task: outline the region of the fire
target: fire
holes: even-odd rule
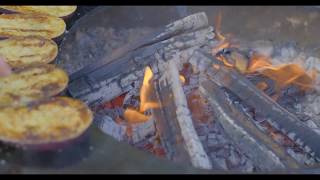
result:
[[[252,57],[251,57],[249,66],[247,70],[246,69],[246,73],[252,73],[256,71],[261,68],[268,67],[272,66],[271,61],[270,63],[269,58],[262,55],[259,55],[255,53]]]
[[[316,77],[316,72],[307,73],[300,65],[296,64],[292,64],[272,65],[270,58],[268,57],[256,54],[253,54],[249,61],[249,65],[246,67],[243,65],[240,66],[236,64],[242,64],[242,59],[234,59],[235,62],[233,63],[228,62],[227,59],[222,56],[217,58],[225,64],[226,66],[238,69],[242,74],[258,73],[267,77],[271,79],[275,82],[276,87],[276,91],[279,91],[284,88],[290,85],[294,85],[304,91],[309,90],[313,88]],[[267,88],[265,83],[258,83],[259,89],[263,89]]]
[[[142,113],[149,109],[153,108],[157,108],[158,106],[159,105],[155,102],[153,102],[150,100],[151,90],[151,84],[150,82],[153,77],[153,73],[150,67],[146,67],[144,75],[143,83],[142,86],[140,90],[140,112]]]
[[[128,108],[128,109],[125,110],[124,115],[125,118],[128,122],[133,123],[142,123],[148,121],[150,117],[145,115],[142,113],[133,109]]]
[[[218,40],[223,41],[226,39],[221,33],[221,26],[222,16],[221,12],[219,12],[216,18],[215,26],[216,30],[216,33]]]
[[[130,123],[140,123],[148,121],[151,118],[143,113],[149,109],[156,108],[160,107],[158,106],[160,105],[156,102],[152,102],[152,100],[150,100],[152,89],[151,81],[153,77],[153,73],[150,67],[147,66],[144,73],[144,77],[142,85],[140,91],[140,106],[139,111],[132,109],[129,108],[125,110],[124,115],[125,119]]]
[[[278,88],[281,89],[291,84],[293,84],[297,86],[302,90],[307,90],[312,89],[314,81],[313,77],[307,73],[305,71],[302,67],[297,64],[286,64],[278,66],[272,67],[274,66],[267,67],[261,70],[261,74],[265,75],[266,76],[275,81]]]
[[[212,49],[212,54],[215,55],[220,51],[224,49],[233,47],[237,47],[239,46],[237,42],[235,42],[235,39],[231,38],[231,34],[222,35],[221,28],[222,15],[221,12],[219,12],[216,18],[215,23],[215,34],[219,42],[217,46],[216,47]]]
[[[179,78],[182,84],[185,84],[186,80],[184,76],[183,75],[179,75]]]
[[[233,47],[237,47],[238,46],[231,41],[230,37],[228,38],[222,35],[221,30],[221,24],[222,16],[220,12],[217,16],[215,24],[216,30],[216,36],[219,41],[218,45],[212,49],[212,54],[219,60],[224,63],[224,65],[228,67],[237,69],[241,73],[246,74],[257,73],[265,76],[271,79],[275,82],[275,87],[278,92],[289,85],[294,85],[304,91],[309,90],[313,88],[316,77],[316,72],[307,73],[300,65],[296,64],[285,64],[274,66],[271,62],[271,58],[255,53],[249,58],[247,58],[240,53],[235,51],[231,51],[228,58],[223,55],[218,53],[225,49]],[[262,82],[257,84],[259,89],[264,89],[268,88],[268,84]]]
[[[258,72],[263,75],[275,81],[276,82],[276,86],[279,90],[291,84],[295,85],[301,89],[302,90],[308,90],[313,88],[315,79],[316,79],[316,75],[314,72],[308,73],[299,65],[297,64],[284,64],[276,66],[272,65],[268,57],[263,56],[259,55],[253,55],[251,59],[251,62],[246,73]]]

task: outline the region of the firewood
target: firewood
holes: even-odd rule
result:
[[[207,81],[201,83],[200,87],[200,91],[208,98],[209,102],[213,105],[215,113],[217,119],[222,125],[229,136],[250,158],[256,165],[262,169],[267,170],[276,169],[295,168],[299,168],[300,166],[292,157],[287,154],[285,149],[275,142],[269,137],[257,128],[252,119],[246,116],[235,107],[233,105],[229,105],[227,98],[222,89],[218,85],[211,81],[207,80]]]
[[[255,108],[256,112],[267,118],[269,122],[282,132],[286,134],[295,134],[295,136],[290,136],[293,140],[297,142],[306,150],[311,149],[310,155],[316,158],[320,158],[320,147],[319,143],[317,143],[320,139],[320,135],[316,132],[312,130],[304,124],[295,116],[282,107],[269,97],[257,88],[247,79],[239,73],[234,69],[224,66],[221,61],[219,61],[213,57],[209,54],[205,53],[197,53],[203,58],[208,60],[206,61],[211,61],[212,65],[207,69],[206,74],[209,79],[216,83],[220,86],[225,87],[238,96],[241,100],[245,102],[250,106]]]

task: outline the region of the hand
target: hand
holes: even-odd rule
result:
[[[10,67],[3,58],[0,57],[0,77],[9,75],[13,72],[12,71]]]

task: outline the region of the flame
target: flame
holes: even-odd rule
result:
[[[151,118],[148,116],[147,116],[140,112],[133,109],[128,108],[128,109],[125,110],[124,115],[125,118],[128,122],[133,123],[142,123],[147,121]]]
[[[212,54],[215,55],[220,51],[226,48],[229,48],[231,46],[229,42],[222,40],[224,41],[219,42],[219,46],[218,44],[215,48],[212,49]]]
[[[250,60],[250,63],[248,68],[246,72],[247,73],[251,73],[255,72],[259,69],[261,68],[268,67],[272,66],[271,62],[270,62],[268,57],[261,55],[254,53],[256,54],[253,54]]]
[[[153,108],[157,108],[158,107],[158,103],[154,102],[151,102],[149,98],[150,98],[151,92],[151,84],[150,82],[153,77],[153,73],[150,67],[147,66],[145,70],[143,82],[142,86],[140,90],[140,112],[142,113],[149,109]]]
[[[279,90],[291,84],[295,85],[301,89],[302,90],[308,90],[313,88],[315,79],[316,79],[316,72],[314,71],[310,72],[312,73],[307,73],[300,65],[296,64],[284,64],[276,66],[272,65],[268,57],[256,54],[252,56],[251,61],[247,70],[246,73],[250,73],[257,72],[275,81],[276,85],[276,88]]]
[[[264,75],[275,81],[278,88],[283,88],[291,84],[297,85],[300,89],[304,90],[308,90],[313,88],[314,84],[314,80],[315,80],[313,76],[308,74],[302,67],[297,64],[286,64],[274,67],[273,66],[267,67],[260,72]]]
[[[222,15],[220,11],[216,17],[215,23],[215,34],[219,42],[217,46],[216,47],[212,49],[212,53],[214,56],[220,51],[227,48],[235,47],[239,47],[238,43],[231,37],[232,35],[230,34],[222,35],[221,31],[221,27]]]
[[[151,81],[153,77],[153,73],[150,67],[147,66],[145,69],[143,82],[140,91],[140,106],[139,111],[134,110],[129,108],[125,110],[124,115],[125,119],[130,123],[137,123],[146,122],[151,117],[144,115],[144,112],[148,110],[148,109],[159,108],[159,104],[157,102],[153,102],[150,100],[152,89]]]
[[[186,80],[184,76],[183,75],[179,75],[179,78],[182,84],[185,84]]]
[[[226,39],[221,33],[221,28],[222,14],[223,13],[219,12],[216,18],[215,24],[216,32],[216,33],[218,40],[223,41]]]
[[[226,48],[234,47],[238,47],[238,45],[231,41],[230,36],[223,36],[221,32],[221,27],[222,15],[220,11],[216,17],[215,26],[216,32],[216,36],[219,41],[218,45],[212,49],[212,55],[216,57],[219,61],[223,62],[225,66],[237,69],[241,73],[246,74],[255,73],[259,73],[271,79],[275,82],[275,90],[278,91],[287,86],[292,84],[305,91],[313,88],[316,79],[317,73],[314,69],[311,73],[307,73],[302,67],[297,64],[284,64],[276,66],[272,65],[270,58],[256,53],[253,54],[249,61],[240,54],[236,52],[231,53],[231,60],[228,59],[222,55],[216,54]],[[257,83],[257,87],[262,90],[268,88],[268,83]],[[277,98],[278,95],[276,94],[273,98]],[[220,67],[212,67],[217,69]]]

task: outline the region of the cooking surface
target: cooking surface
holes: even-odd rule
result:
[[[71,19],[72,27],[61,44],[57,63],[71,73],[90,63],[106,58],[113,50],[150,32],[154,29],[187,15],[201,11],[206,12],[212,25],[218,12],[222,12],[222,32],[230,33],[236,37],[249,41],[265,39],[281,43],[296,41],[301,47],[312,50],[317,54],[318,40],[317,33],[320,29],[320,10],[313,7],[266,7],[252,6],[226,7],[222,6],[168,7],[146,7],[123,7],[99,7],[90,12],[74,24]],[[179,166],[166,161],[159,160],[144,152],[134,149],[126,144],[116,142],[109,136],[103,133],[93,124],[87,135],[79,142],[73,146],[54,152],[38,153],[1,146],[0,165],[1,172],[32,173],[61,172],[84,173],[192,173],[205,172],[189,167]],[[114,37],[113,41],[118,41],[117,44],[110,42],[109,36]],[[131,33],[137,35],[134,37],[127,34]],[[81,11],[83,7],[79,7],[78,11]]]

